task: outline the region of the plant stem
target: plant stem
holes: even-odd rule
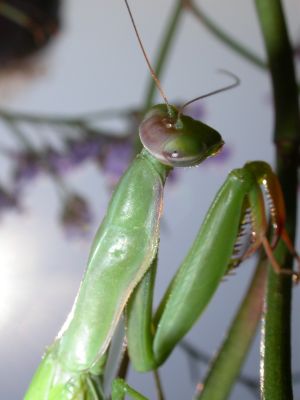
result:
[[[2,119],[2,122],[4,122],[9,130],[14,134],[17,139],[27,151],[31,151],[34,152],[34,149],[31,143],[27,138],[26,136],[13,119],[8,117],[6,117]]]
[[[227,399],[234,383],[239,374],[244,361],[255,334],[261,317],[267,272],[266,265],[266,261],[259,261],[251,283],[242,303],[232,323],[224,341],[205,379],[203,384],[199,384],[199,392],[195,395],[194,400],[223,400]]]
[[[161,381],[158,370],[156,369],[154,369],[153,372],[156,388],[157,395],[157,399],[160,400],[164,400],[164,395],[162,386]]]
[[[211,33],[224,44],[244,58],[251,62],[253,64],[262,69],[266,69],[268,64],[264,61],[252,51],[248,49],[234,38],[228,34],[217,25],[212,19],[207,16],[199,6],[196,6],[192,0],[184,0],[185,5],[187,9],[193,13],[193,14],[209,31]]]
[[[297,197],[297,175],[300,135],[300,121],[296,81],[291,48],[284,16],[280,0],[256,0],[257,13],[264,39],[272,81],[275,112],[275,126],[274,139],[276,146],[277,171],[282,187],[286,203],[287,217],[286,226],[292,240],[294,240],[296,225]],[[285,399],[289,400],[293,399],[291,372],[290,325],[291,303],[291,278],[275,274],[270,269],[266,297],[262,341],[261,345],[262,361],[261,370],[262,398],[266,400],[280,400]],[[281,241],[275,250],[275,257],[284,268],[292,268],[292,258]]]
[[[200,363],[202,363],[206,365],[211,363],[212,356],[204,352],[185,340],[182,340],[179,345],[182,351],[184,351],[189,361]],[[246,374],[239,373],[236,380],[239,383],[243,385],[256,397],[259,386],[259,379],[257,378],[245,375]]]
[[[129,362],[130,362],[129,359],[127,347],[121,359],[120,365],[116,376],[119,378],[126,380],[126,377],[128,372]]]
[[[84,124],[90,120],[97,119],[105,119],[117,117],[118,118],[128,118],[134,110],[102,110],[91,112],[85,113],[75,117],[69,116],[59,116],[53,115],[24,113],[0,109],[0,118],[12,120],[37,124],[47,124],[76,126]]]
[[[31,21],[29,16],[20,9],[9,4],[10,3],[1,2],[0,7],[0,15],[3,16],[24,28],[26,28],[30,27],[30,25]]]
[[[260,69],[267,70],[268,66],[266,62],[259,57],[256,53],[249,49],[243,44],[238,41],[233,37],[219,27],[211,18],[206,15],[200,7],[195,5],[194,1],[190,0],[182,0],[186,8],[201,22],[204,27],[220,41],[236,53]],[[297,89],[300,94],[300,87],[299,83]]]

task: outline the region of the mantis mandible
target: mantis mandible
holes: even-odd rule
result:
[[[159,229],[162,212],[164,184],[170,171],[175,167],[195,166],[220,151],[224,143],[220,134],[212,128],[183,114],[183,107],[179,109],[169,104],[145,54],[149,66],[166,103],[157,105],[147,112],[139,128],[140,138],[144,148],[136,158],[121,179],[110,201],[106,215],[96,234],[81,285],[71,312],[53,344],[48,348],[25,396],[25,400],[71,400],[80,399],[97,400],[105,398],[101,388],[107,353],[113,335],[122,313],[126,310],[127,336],[129,356],[134,368],[140,371],[154,370],[163,363],[177,344],[197,320],[213,295],[224,275],[262,245],[276,273],[289,274],[297,280],[300,274],[280,268],[273,255],[273,251],[280,237],[299,261],[285,228],[284,200],[278,179],[269,165],[262,161],[249,162],[242,168],[233,170],[217,194],[191,248],[170,284],[153,318],[152,303],[159,238]],[[118,379],[114,384],[112,395],[113,400],[122,399],[126,393],[137,399],[145,398]],[[251,243],[241,252],[238,245],[245,220],[250,225]],[[266,236],[269,226],[261,185],[265,188],[269,198],[270,224],[272,229],[271,240]],[[236,83],[213,93],[235,87]]]

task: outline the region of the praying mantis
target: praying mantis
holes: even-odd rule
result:
[[[300,274],[280,267],[274,257],[273,250],[280,238],[285,242],[291,253],[297,256],[285,228],[284,202],[279,182],[271,167],[263,161],[249,162],[242,168],[233,170],[217,194],[191,248],[170,284],[153,318],[152,303],[159,240],[159,230],[162,213],[164,184],[172,168],[194,166],[217,154],[221,149],[224,143],[220,134],[208,125],[184,115],[183,110],[185,105],[179,109],[169,104],[164,94],[165,103],[154,106],[146,114],[139,128],[139,133],[143,148],[121,179],[110,201],[105,218],[99,228],[92,245],[85,273],[76,299],[70,314],[53,344],[48,348],[25,396],[25,400],[46,400],[105,399],[101,389],[108,348],[121,316],[125,311],[127,328],[126,333],[130,360],[135,369],[142,371],[155,370],[166,360],[176,345],[198,319],[226,273],[262,246],[276,272],[291,275],[296,281]],[[136,399],[145,398],[120,380],[113,383],[112,400],[122,399],[126,393]],[[249,225],[251,241],[246,248],[240,248],[241,232],[245,223]],[[267,235],[269,226],[262,189],[262,185],[268,194],[271,231],[271,239]]]

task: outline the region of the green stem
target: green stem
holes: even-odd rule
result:
[[[37,124],[45,124],[68,125],[73,125],[77,126],[85,123],[90,120],[96,119],[119,118],[128,118],[134,110],[110,110],[96,111],[83,114],[76,117],[49,115],[25,113],[10,111],[0,109],[0,118]]]
[[[59,198],[60,202],[60,203],[64,204],[70,196],[72,192],[66,184],[66,182],[46,165],[46,167],[48,170],[49,177],[53,179],[54,186],[56,190],[58,198]]]
[[[272,81],[275,112],[275,127],[274,138],[276,146],[277,171],[282,187],[286,203],[287,217],[286,227],[292,240],[294,240],[296,225],[297,201],[297,175],[300,134],[300,120],[296,81],[292,53],[283,11],[280,0],[256,0],[257,13],[264,39]],[[291,302],[291,278],[275,274],[270,269],[265,304],[265,311],[261,347],[262,359],[261,376],[262,388],[262,398],[266,400],[292,399],[291,357],[290,328]],[[275,257],[283,268],[292,268],[292,259],[285,246],[280,242],[275,251]]]
[[[192,0],[184,0],[186,8],[190,10],[197,19],[218,39],[241,56],[249,61],[253,64],[262,69],[267,69],[267,64],[262,59],[253,52],[245,47],[245,46],[232,37],[223,30],[211,19],[207,16],[199,6],[196,6]]]
[[[128,352],[127,348],[126,348],[121,359],[120,365],[116,376],[118,377],[116,378],[124,379],[125,381],[128,372],[129,362],[130,362],[129,359]]]
[[[268,66],[266,62],[259,57],[258,55],[246,47],[219,27],[212,19],[208,17],[198,5],[196,6],[192,0],[182,0],[184,3],[186,8],[190,10],[193,14],[202,24],[205,28],[219,40],[228,47],[242,57],[257,67],[261,69],[267,70]],[[300,86],[298,83],[298,93],[300,93]]]
[[[8,129],[12,132],[25,149],[31,152],[34,152],[34,149],[31,143],[27,138],[26,136],[13,119],[8,117],[4,117],[2,121],[6,124]]]
[[[156,388],[157,395],[157,399],[159,400],[163,400],[165,399],[164,395],[161,381],[159,373],[157,369],[154,369],[153,372]]]
[[[197,348],[186,340],[182,340],[179,345],[179,346],[185,353],[190,362],[192,361],[195,362],[202,363],[205,365],[211,364],[212,356],[208,354]],[[259,386],[259,380],[254,377],[248,376],[240,372],[237,377],[236,381],[247,388],[256,397]],[[192,370],[192,364],[191,367]]]
[[[266,261],[259,261],[251,283],[242,303],[232,323],[224,341],[215,359],[203,384],[199,385],[199,391],[195,396],[194,400],[223,400],[227,399],[243,364],[255,334],[261,317],[263,304],[263,298],[267,273],[266,265]]]
[[[11,5],[6,2],[1,2],[0,7],[0,15],[1,15],[21,26],[28,29],[29,24],[30,26],[31,21],[27,14],[23,12],[19,9]]]
[[[19,8],[12,5],[7,1],[2,1],[0,4],[0,15],[4,17],[25,29],[31,32],[37,42],[44,41],[44,33],[41,26],[34,21],[36,20],[33,19]]]
[[[100,382],[94,382],[90,376],[88,376],[87,379],[87,384],[89,388],[89,390],[93,398],[90,400],[100,400],[104,398],[104,394],[99,390],[101,387],[102,386],[98,383]]]
[[[116,378],[112,383],[112,389],[111,396],[112,400],[124,400],[124,399],[127,394],[127,399],[129,395],[132,399],[141,400],[148,400],[148,399],[135,390],[130,386],[122,379],[120,378]]]

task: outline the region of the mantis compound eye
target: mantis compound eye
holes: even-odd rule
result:
[[[168,164],[174,167],[183,167],[197,165],[201,161],[203,153],[204,155],[207,149],[205,143],[200,142],[200,143],[195,142],[195,138],[191,135],[186,135],[176,132],[170,136],[169,140],[165,142],[162,154]]]
[[[143,145],[149,152],[153,156],[163,164],[173,167],[185,167],[198,165],[207,158],[216,154],[222,147],[224,143],[219,133],[210,127],[185,115],[181,115],[180,120],[177,119],[178,112],[175,107],[169,106],[169,110],[165,104],[161,104],[153,107],[146,115],[140,126],[140,138]]]

